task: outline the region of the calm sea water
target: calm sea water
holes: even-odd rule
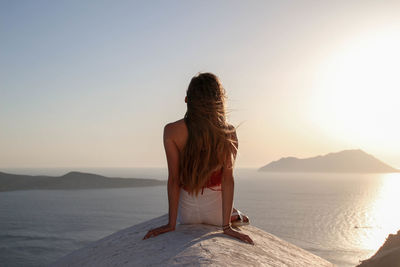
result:
[[[355,266],[359,261],[372,255],[384,241],[386,236],[400,229],[400,218],[395,204],[400,203],[398,191],[400,187],[400,174],[325,174],[293,173],[266,173],[258,172],[254,169],[235,169],[235,206],[250,217],[252,224],[281,238],[295,244],[340,266]],[[0,193],[0,266],[43,266],[72,251],[119,230],[166,213],[168,208],[166,186],[143,188],[101,189],[85,190],[31,190]],[[167,179],[167,169],[142,168],[140,169],[73,169],[110,176]],[[16,173],[60,175],[71,170],[61,169],[3,169],[0,171]]]

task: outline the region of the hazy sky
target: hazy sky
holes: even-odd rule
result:
[[[182,118],[186,110],[184,99],[187,86],[192,76],[199,72],[209,71],[218,75],[227,91],[230,114],[228,118],[234,125],[243,124],[238,128],[239,148],[237,167],[258,167],[285,156],[308,157],[346,149],[359,148],[400,169],[400,127],[398,122],[400,111],[400,51],[400,1],[317,1],[0,1],[0,167],[132,167],[167,166],[162,140],[162,131],[165,124]]]

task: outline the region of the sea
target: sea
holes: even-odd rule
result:
[[[341,267],[356,266],[360,261],[372,256],[383,243],[388,234],[397,232],[400,228],[400,214],[397,209],[400,202],[400,173],[378,174],[296,173],[278,173],[260,172],[253,168],[236,168],[234,172],[235,185],[234,206],[250,218],[251,224],[277,236],[327,260]],[[69,190],[30,190],[6,192],[0,192],[0,266],[46,266],[69,253],[114,232],[162,215],[168,212],[166,185],[142,188],[124,188]],[[46,175],[62,175],[70,171],[81,171],[114,177],[167,179],[167,168],[83,168],[71,169],[53,168],[51,169],[0,169],[0,171],[17,174]]]

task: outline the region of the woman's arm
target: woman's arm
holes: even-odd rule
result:
[[[146,239],[153,236],[156,236],[163,233],[175,230],[178,208],[180,188],[179,187],[179,151],[177,146],[173,138],[175,129],[172,124],[168,124],[164,127],[163,140],[164,146],[166,154],[168,166],[168,182],[167,186],[169,209],[169,219],[168,224],[162,226],[151,230],[147,233],[143,239]]]
[[[231,225],[230,224],[232,211],[233,207],[234,185],[233,172],[234,162],[232,161],[232,157],[228,157],[226,166],[223,171],[222,182],[222,206],[223,226]],[[239,239],[250,244],[254,244],[251,238],[247,235],[241,233],[234,230],[230,227],[224,227],[224,233],[231,236]],[[233,140],[235,141],[236,149],[238,149],[238,140],[235,131],[233,135]],[[237,159],[236,158],[237,150],[234,150],[233,155],[233,160]]]
[[[222,193],[223,221],[223,225],[227,225],[230,223],[233,206],[234,186],[233,171],[233,167],[234,163],[230,154],[226,161],[226,165],[223,170],[222,181]],[[237,136],[235,131],[232,136],[237,149],[238,149],[238,141]],[[233,158],[235,161],[237,152],[235,149],[233,152]]]
[[[231,216],[233,207],[234,183],[233,174],[233,170],[231,169],[227,170],[225,168],[223,172],[222,183],[222,212],[223,224],[224,226],[229,224],[231,220]]]
[[[179,183],[179,151],[177,146],[173,138],[172,139],[174,130],[171,126],[171,124],[167,124],[164,129],[164,145],[167,159],[168,167],[168,189],[169,215],[169,225],[175,229],[178,209],[179,197],[180,190]]]

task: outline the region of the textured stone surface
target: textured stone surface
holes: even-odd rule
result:
[[[177,225],[176,230],[145,240],[141,240],[149,229],[159,226],[167,222],[167,214],[117,232],[63,257],[51,266],[178,266],[183,265],[188,266],[316,266],[321,267],[334,265],[321,258],[255,227],[250,225],[238,228],[243,232],[251,236],[254,241],[254,246],[240,241],[223,234],[219,227],[207,225]]]

